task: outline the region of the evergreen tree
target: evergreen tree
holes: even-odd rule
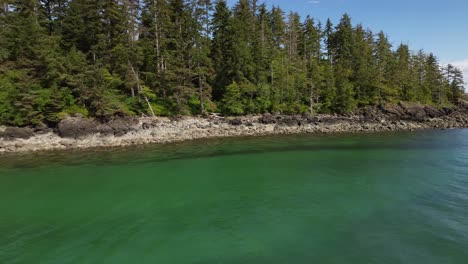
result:
[[[429,98],[431,98],[432,102],[440,105],[445,101],[443,88],[442,77],[439,64],[437,59],[431,52],[426,59],[425,66],[424,85],[425,89],[429,92]]]
[[[213,33],[210,56],[213,62],[214,69],[217,71],[213,83],[214,88],[213,91],[213,96],[215,100],[220,100],[223,96],[225,88],[234,81],[232,70],[230,66],[233,60],[233,47],[235,44],[235,40],[233,37],[233,33],[231,13],[225,0],[218,0],[215,4],[215,10],[212,21],[212,27]]]
[[[302,20],[298,13],[292,12],[286,17],[282,9],[276,5],[270,10],[256,0],[239,0],[230,8],[225,0],[145,0],[0,0],[0,124],[15,125],[34,125],[43,122],[52,126],[65,116],[76,113],[103,119],[110,119],[117,115],[185,115],[202,114],[219,110],[226,114],[236,115],[253,113],[278,112],[288,114],[309,113],[348,113],[358,106],[373,105],[402,100],[442,106],[458,104],[464,95],[463,73],[452,65],[441,67],[436,56],[422,52],[413,53],[407,45],[401,45],[394,51],[385,32],[375,35],[361,25],[353,26],[350,18],[346,13],[335,27],[329,19],[324,26],[309,16]]]
[[[383,101],[392,101],[398,96],[399,92],[393,87],[394,75],[393,77],[394,61],[394,57],[391,48],[392,47],[388,40],[388,39],[384,32],[380,31],[378,35],[375,46],[375,51],[377,71],[377,87],[379,100],[380,104]]]
[[[337,91],[334,109],[338,112],[343,113],[348,112],[353,110],[355,106],[354,93],[354,87],[350,79],[352,75],[352,55],[354,42],[353,37],[353,30],[350,17],[345,13],[341,19],[339,24],[336,26],[336,30],[331,37],[331,48],[333,55],[333,61],[335,68],[335,75]]]

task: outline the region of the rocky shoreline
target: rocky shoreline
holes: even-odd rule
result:
[[[205,117],[149,118],[116,118],[103,123],[77,115],[63,120],[53,129],[43,125],[32,128],[0,127],[0,154],[9,153],[42,151],[46,150],[81,149],[100,147],[110,147],[157,143],[167,143],[198,139],[230,137],[290,134],[314,134],[351,133],[392,131],[411,131],[423,129],[435,129],[464,128],[468,127],[468,105],[454,108],[438,108],[413,104],[399,103],[399,104],[362,108],[349,115],[315,115],[289,116],[268,114],[260,116],[226,117],[212,116]]]

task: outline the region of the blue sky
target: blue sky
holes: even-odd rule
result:
[[[427,52],[433,52],[443,64],[450,63],[454,64],[464,71],[465,78],[468,82],[468,0],[362,0],[259,0],[260,3],[265,2],[270,5],[278,5],[287,12],[291,11],[297,11],[304,17],[308,15],[325,22],[328,17],[336,24],[344,12],[350,14],[354,24],[360,23],[376,32],[382,30],[387,33],[392,43],[396,46],[402,42],[410,45],[411,50],[423,49]],[[231,5],[237,0],[227,0]]]

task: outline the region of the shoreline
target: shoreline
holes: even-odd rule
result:
[[[53,150],[82,149],[116,147],[147,144],[161,144],[212,138],[250,137],[292,134],[332,134],[404,131],[411,131],[432,129],[468,128],[468,109],[464,108],[448,109],[444,112],[433,112],[435,108],[431,109],[423,108],[424,112],[415,110],[414,106],[405,108],[400,106],[396,110],[393,106],[387,109],[367,109],[355,114],[346,116],[330,115],[298,116],[271,115],[232,117],[190,117],[168,118],[163,117],[149,118],[124,118],[116,119],[107,123],[102,123],[79,116],[67,118],[61,121],[55,130],[44,128],[40,129],[0,127],[0,154],[33,152]]]

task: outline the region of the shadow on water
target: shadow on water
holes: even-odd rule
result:
[[[92,165],[106,165],[120,164],[124,161],[133,164],[167,162],[165,161],[241,155],[251,155],[267,153],[310,152],[370,150],[416,150],[449,149],[460,146],[450,138],[461,134],[466,135],[468,130],[455,130],[366,134],[330,135],[291,135],[235,138],[213,139],[203,139],[184,142],[164,144],[154,144],[124,147],[102,148],[83,150],[67,150],[51,151],[23,154],[7,154],[1,157],[0,168],[35,168],[45,165],[49,166],[53,164],[71,166],[87,164]],[[441,134],[447,138],[446,142],[440,139]],[[437,142],[432,140],[435,136],[439,137]]]

